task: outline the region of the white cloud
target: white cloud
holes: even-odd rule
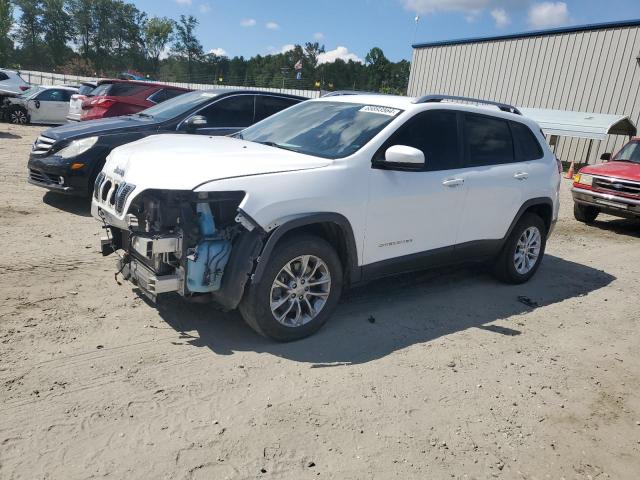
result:
[[[266,28],[270,30],[278,30],[280,29],[280,25],[278,23],[271,21],[266,23]]]
[[[325,37],[324,33],[322,32],[318,32],[314,33],[314,39],[319,40],[323,40]]]
[[[496,8],[491,11],[491,15],[494,19],[497,27],[504,27],[510,23],[510,19],[508,14],[505,9],[501,8]]]
[[[464,12],[469,14],[473,14],[479,12],[488,7],[493,3],[492,0],[402,0],[406,9],[419,14],[423,14],[434,13],[440,11],[453,11]]]
[[[271,55],[279,54],[283,54],[293,50],[295,49],[295,45],[293,44],[286,44],[281,47],[277,48],[273,46],[268,46],[266,49],[267,53]]]
[[[176,0],[176,2],[178,5],[185,6],[191,6],[192,4],[192,0]]]
[[[204,14],[208,13],[211,11],[211,7],[209,3],[204,3],[199,6],[199,11]]]
[[[318,55],[318,64],[331,63],[335,62],[338,58],[346,62],[352,60],[359,63],[363,63],[363,60],[353,53],[348,51],[348,48],[343,46],[339,46],[333,50],[327,51]]]
[[[218,48],[211,49],[208,53],[219,57],[226,56],[228,56],[227,52],[223,49],[218,47]]]
[[[569,11],[565,2],[541,2],[543,3],[534,4],[529,11],[529,24],[533,27],[542,28],[559,26],[567,24],[569,21]]]
[[[256,20],[252,18],[248,18],[241,20],[240,25],[244,27],[252,27],[256,25]]]

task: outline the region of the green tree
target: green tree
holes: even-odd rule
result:
[[[14,0],[14,2],[20,10],[20,18],[18,21],[18,27],[17,38],[22,48],[30,54],[34,54],[40,45],[42,45],[42,35],[44,31],[42,20],[43,9],[41,0]]]
[[[147,55],[152,64],[153,72],[157,74],[159,67],[160,57],[165,50],[167,46],[173,39],[173,21],[165,17],[152,17],[146,24],[143,34]]]
[[[193,65],[201,59],[203,55],[203,47],[195,35],[195,29],[198,24],[198,20],[191,15],[187,16],[181,15],[179,22],[175,24],[176,35],[173,50],[176,55],[187,60],[187,64],[189,79],[191,81],[193,74]]]
[[[61,66],[66,60],[71,55],[72,51],[67,44],[73,37],[73,24],[72,19],[67,10],[67,2],[64,0],[43,0],[42,5],[42,29],[46,46],[50,53],[54,66]]]
[[[10,0],[0,0],[0,65],[9,65],[13,49],[13,43],[9,35],[13,22],[13,6]]]

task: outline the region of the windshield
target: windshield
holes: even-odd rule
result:
[[[145,116],[150,116],[159,120],[169,120],[185,113],[209,100],[215,98],[218,94],[204,91],[195,91],[180,95],[149,108],[141,112],[140,115]]]
[[[640,164],[640,142],[630,142],[621,149],[616,155],[613,160],[616,161],[626,161]]]
[[[343,102],[307,101],[291,107],[236,134],[237,138],[307,154],[333,159],[346,157],[358,151],[403,111],[392,108]]]

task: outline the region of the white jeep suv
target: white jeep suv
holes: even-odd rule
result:
[[[539,127],[508,105],[456,97],[430,96],[417,99],[397,96],[344,94],[299,103],[230,137],[197,137],[186,135],[157,135],[114,149],[96,181],[91,213],[105,225],[108,233],[102,244],[103,255],[122,249],[118,270],[151,298],[171,291],[195,300],[211,300],[226,309],[238,308],[249,325],[258,332],[279,341],[295,340],[314,333],[325,323],[337,304],[344,287],[392,274],[470,260],[492,262],[498,277],[509,283],[523,283],[534,275],[544,255],[546,241],[558,216],[560,173]]]

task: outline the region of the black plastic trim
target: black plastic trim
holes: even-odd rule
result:
[[[355,239],[352,228],[347,218],[340,214],[331,212],[322,212],[320,213],[315,213],[293,219],[282,224],[273,231],[267,240],[258,260],[257,265],[252,278],[252,283],[257,284],[261,280],[269,258],[279,240],[288,232],[300,227],[316,224],[325,223],[334,223],[340,228],[344,238],[347,250],[348,263],[345,267],[349,274],[349,280],[352,284],[361,280],[361,270],[358,264],[358,257]]]

